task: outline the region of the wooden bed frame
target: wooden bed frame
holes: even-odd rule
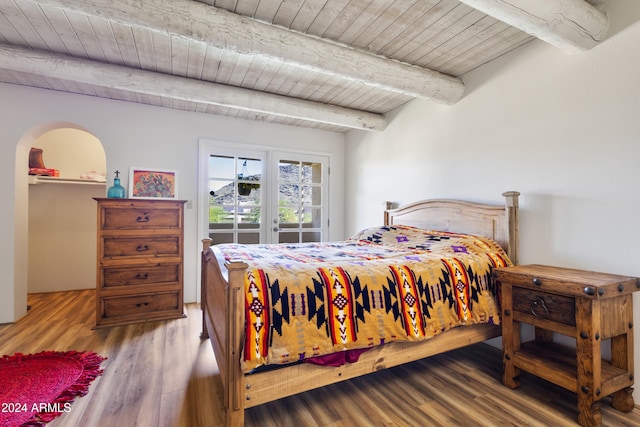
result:
[[[373,348],[361,355],[358,362],[338,367],[321,366],[303,363],[247,374],[243,373],[240,362],[244,330],[244,274],[248,266],[243,262],[228,262],[221,268],[217,259],[210,247],[212,243],[211,239],[204,239],[202,255],[202,289],[201,304],[203,312],[203,329],[201,338],[210,338],[222,380],[227,426],[242,426],[244,422],[244,409],[317,388],[490,339],[501,335],[501,328],[495,325],[483,324],[455,328],[431,339],[419,342],[397,342]],[[505,204],[498,206],[450,200],[428,200],[385,211],[384,219],[385,225],[400,224],[416,226],[421,228],[483,235],[492,238],[504,248],[515,265],[518,261],[518,192],[504,192]]]

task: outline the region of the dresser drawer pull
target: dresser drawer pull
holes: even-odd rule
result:
[[[139,245],[136,247],[136,251],[140,252],[147,251],[150,249],[148,245]]]
[[[144,302],[142,303],[137,303],[136,306],[137,307],[139,308],[143,306],[148,306],[149,304],[148,302]]]
[[[150,220],[149,214],[148,213],[144,213],[143,215],[137,217],[136,221],[140,223],[141,222],[149,222]]]
[[[539,317],[542,318],[547,318],[549,314],[549,311],[547,307],[543,298],[539,297],[536,300],[531,303],[531,307],[530,310],[533,316],[537,318]],[[541,309],[543,313],[538,313]]]
[[[542,282],[543,281],[539,278],[533,278],[532,280],[533,284],[537,286],[541,286]]]
[[[148,279],[149,275],[148,273],[143,273],[145,274],[139,273],[138,273],[135,278],[144,280]]]

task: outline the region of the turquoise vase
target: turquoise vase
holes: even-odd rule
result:
[[[120,178],[116,176],[116,178],[114,178],[114,185],[108,189],[107,196],[109,198],[125,198],[125,191],[124,187],[120,184]]]

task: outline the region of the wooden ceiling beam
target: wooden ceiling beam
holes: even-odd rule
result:
[[[309,101],[192,79],[115,65],[100,63],[95,61],[28,49],[12,47],[0,44],[0,68],[52,78],[79,82],[106,88],[158,96],[169,99],[188,101],[297,119],[334,125],[352,129],[369,130],[383,130],[387,124],[386,118],[382,115]]]
[[[425,98],[452,105],[462,98],[464,91],[464,84],[461,79],[424,68],[396,61],[330,41],[264,23],[204,4],[189,0],[31,0],[37,4],[74,11],[89,16],[99,17],[114,22],[141,27],[184,39],[202,42],[220,49],[231,50],[239,54],[265,57],[272,61],[276,61],[308,70],[363,83],[375,87],[413,97]]]
[[[462,2],[480,11],[564,50],[569,53],[578,53],[592,48],[604,39],[609,27],[608,19],[605,13],[583,0],[459,0]]]

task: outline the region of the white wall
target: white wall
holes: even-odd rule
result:
[[[396,111],[389,127],[382,133],[350,132],[347,136],[347,171],[346,234],[381,222],[382,202],[386,200],[402,203],[428,198],[447,197],[486,202],[502,203],[501,192],[511,190],[521,191],[521,263],[539,263],[587,269],[640,277],[640,26],[640,3],[636,0],[612,0],[608,7],[611,29],[608,40],[588,52],[572,56],[542,42],[535,41],[464,76],[467,92],[462,101],[451,107],[423,101],[414,101]],[[635,294],[635,324],[640,325],[640,295]],[[635,366],[640,366],[640,351],[635,351]],[[640,328],[635,328],[635,341],[640,343]]]
[[[179,198],[193,201],[193,209],[185,210],[185,302],[195,301],[199,277],[197,269],[201,236],[197,236],[197,190],[198,142],[200,138],[233,142],[264,145],[288,149],[306,149],[332,154],[331,198],[330,204],[332,223],[330,239],[343,238],[343,206],[344,134],[228,118],[198,113],[177,111],[163,108],[4,84],[0,84],[0,149],[4,154],[0,158],[0,192],[3,202],[0,206],[0,315],[0,323],[13,321],[24,314],[26,305],[27,260],[26,230],[24,206],[28,206],[25,196],[27,192],[26,174],[15,172],[16,157],[21,161],[29,155],[26,146],[51,127],[51,122],[64,122],[85,129],[101,141],[106,153],[108,178],[117,169],[123,171],[122,182],[127,184],[129,166],[174,169],[179,173]]]
[[[28,293],[50,292],[96,288],[96,204],[93,197],[104,197],[105,185],[45,183],[29,186],[29,226]]]

